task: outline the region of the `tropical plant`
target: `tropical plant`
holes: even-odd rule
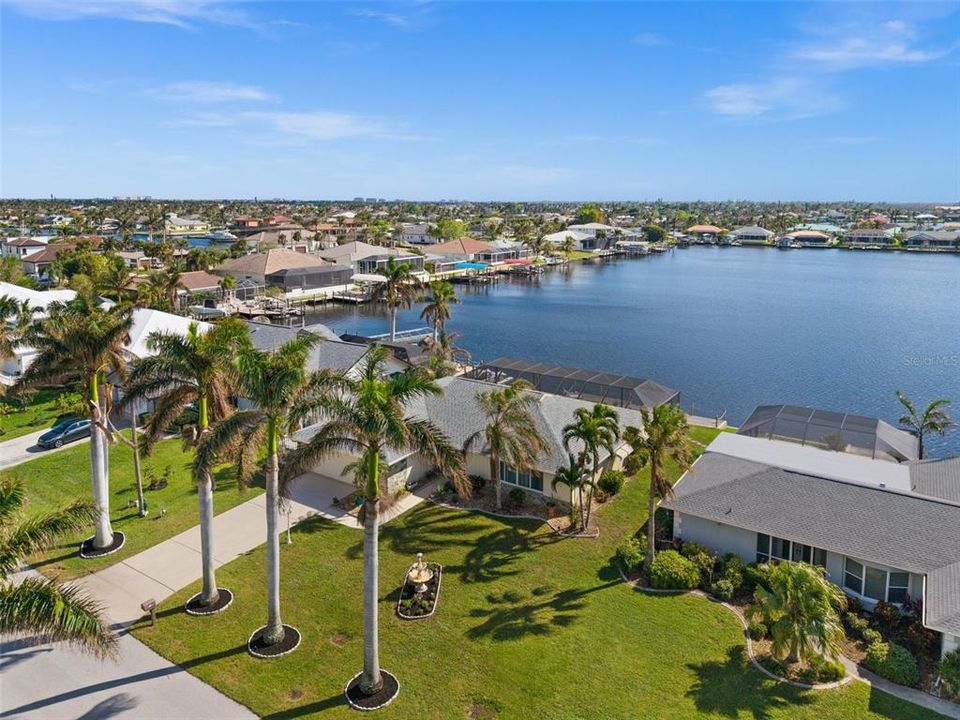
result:
[[[363,483],[363,502],[360,519],[364,529],[364,661],[360,684],[361,692],[369,696],[383,687],[379,659],[378,629],[379,521],[382,478],[387,452],[413,451],[448,478],[460,496],[469,496],[471,488],[464,469],[464,457],[431,421],[414,419],[406,415],[406,405],[419,398],[442,393],[438,385],[418,374],[401,374],[387,378],[385,364],[390,352],[382,346],[374,346],[367,354],[358,378],[340,378],[334,381],[341,392],[315,395],[311,402],[300,405],[302,413],[322,413],[325,420],[310,441],[291,452],[283,472],[284,492],[292,479],[319,460],[344,451],[360,454],[359,460],[366,469],[358,474]]]
[[[141,285],[138,291],[138,302],[143,305],[161,310],[170,311],[174,309],[178,292],[182,287],[180,272],[175,269],[169,269],[152,271],[148,276],[147,281]]]
[[[625,468],[632,476],[649,463],[650,469],[650,485],[648,503],[648,546],[645,562],[648,572],[656,554],[655,537],[655,516],[658,500],[672,496],[673,488],[665,471],[665,463],[670,459],[683,471],[689,470],[692,462],[692,444],[689,437],[686,416],[678,407],[668,404],[663,404],[651,409],[641,408],[642,428],[627,427],[624,433],[624,440],[634,449],[625,461]]]
[[[134,365],[128,378],[123,402],[136,414],[136,406],[141,400],[153,399],[154,409],[145,428],[145,447],[148,452],[191,403],[196,404],[198,415],[195,442],[199,442],[209,429],[211,417],[215,422],[227,417],[232,411],[231,398],[237,390],[237,373],[233,359],[250,346],[247,325],[239,319],[232,318],[220,322],[204,334],[197,323],[190,323],[186,336],[169,332],[152,332],[147,341],[147,347],[153,354],[143,358]],[[215,605],[220,598],[215,578],[213,543],[213,520],[214,514],[213,481],[209,468],[201,468],[198,478],[198,495],[203,585],[199,601],[200,606]]]
[[[82,295],[65,304],[52,303],[47,310],[49,314],[30,341],[39,353],[14,386],[14,393],[44,384],[80,378],[84,384],[91,422],[90,456],[94,504],[98,510],[93,549],[107,548],[113,540],[109,506],[109,463],[107,445],[110,392],[100,392],[108,383],[108,375],[113,374],[122,379],[126,377],[126,366],[121,349],[128,339],[132,320],[131,308],[120,305],[110,309],[102,309],[90,298]]]
[[[613,456],[615,443],[620,439],[619,414],[609,406],[602,404],[595,404],[591,409],[579,408],[574,413],[575,421],[563,427],[563,446],[569,451],[572,443],[576,442],[580,443],[579,462],[582,467],[586,468],[587,459],[590,461],[590,482],[584,484],[588,489],[584,522],[584,528],[588,527],[591,515],[593,494],[597,477],[600,471],[600,451],[605,450],[609,457]],[[584,499],[581,495],[581,508]]]
[[[920,412],[908,397],[898,390],[895,395],[907,413],[899,418],[899,424],[918,438],[920,459],[924,459],[924,437],[930,433],[937,433],[942,437],[955,422],[945,409],[952,402],[945,398],[936,399],[931,402]]]
[[[34,328],[37,315],[41,312],[39,308],[33,306],[29,299],[19,301],[9,296],[0,296],[0,358],[13,357],[17,347],[25,342],[28,336]]]
[[[789,663],[808,659],[824,651],[833,659],[837,659],[845,636],[839,614],[846,608],[846,597],[838,587],[827,580],[823,569],[806,563],[782,562],[772,568],[769,575],[770,590],[760,587],[755,590],[754,603],[748,612],[749,619],[761,618],[772,634],[772,651],[778,657],[786,657]]]
[[[552,486],[555,491],[558,485],[564,485],[570,489],[571,501],[576,493],[578,499],[580,527],[586,529],[587,523],[584,508],[584,487],[594,488],[593,476],[586,469],[582,463],[578,461],[572,453],[568,453],[568,465],[562,465],[556,469],[552,482]]]
[[[572,235],[566,235],[561,248],[563,252],[565,257],[569,259],[570,255],[576,250],[576,241]]]
[[[304,407],[315,405],[315,398],[331,387],[331,375],[321,371],[307,375],[305,365],[310,349],[320,339],[312,334],[284,343],[271,354],[247,347],[238,353],[236,360],[240,395],[252,403],[252,408],[236,411],[215,423],[198,443],[193,469],[195,479],[201,483],[219,461],[234,460],[240,487],[245,487],[256,467],[259,454],[266,451],[266,487],[265,498],[267,561],[266,576],[268,617],[266,626],[258,632],[260,642],[268,646],[281,642],[286,637],[280,611],[280,556],[278,531],[280,450],[283,437],[306,417]]]
[[[435,379],[452,375],[456,373],[461,365],[465,365],[471,363],[471,355],[467,350],[457,347],[454,343],[460,337],[459,333],[444,333],[440,335],[439,339],[435,341],[431,338],[425,339],[425,345],[429,353],[428,365],[425,367],[428,374]]]
[[[23,510],[26,499],[24,485],[19,480],[3,479],[0,483],[0,633],[26,635],[32,643],[64,641],[77,648],[101,656],[115,654],[117,640],[98,604],[80,592],[77,587],[57,585],[54,581],[30,575],[18,583],[11,582],[10,577],[17,569],[22,559],[34,553],[51,549],[60,541],[81,530],[96,518],[98,511],[92,504],[77,501],[58,509],[24,518]]]
[[[530,410],[536,402],[534,394],[525,391],[530,389],[530,383],[518,379],[508,386],[477,393],[474,400],[486,419],[485,427],[471,435],[463,445],[466,453],[481,440],[489,454],[490,475],[495,487],[497,509],[502,509],[502,496],[500,462],[521,470],[531,470],[541,455],[551,452]]]
[[[390,315],[390,343],[396,339],[396,326],[397,312],[400,307],[410,307],[419,295],[419,291],[422,283],[414,273],[411,265],[407,263],[397,263],[394,258],[389,257],[386,267],[379,273],[385,277],[384,281],[375,283],[371,297],[373,300],[386,302]]]
[[[433,328],[433,339],[436,343],[445,329],[445,323],[451,316],[451,305],[460,304],[460,300],[456,295],[453,285],[446,281],[435,281],[430,284],[430,294],[426,299],[427,303],[422,310],[420,317],[430,322]]]

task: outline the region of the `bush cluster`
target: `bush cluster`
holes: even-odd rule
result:
[[[617,559],[625,571],[628,575],[637,571],[643,564],[645,559],[646,545],[646,537],[642,535],[638,537],[632,537],[624,539],[617,548],[616,553]]]
[[[605,497],[613,496],[619,493],[624,483],[625,479],[623,472],[615,470],[606,470],[601,475],[596,486],[600,492]]]
[[[713,583],[711,586],[710,591],[713,596],[724,601],[729,601],[733,597],[735,589],[731,581],[725,578],[721,578]]]
[[[864,641],[868,646],[878,642],[881,642],[883,638],[880,632],[872,628],[864,629],[861,634]]]
[[[869,628],[869,620],[853,612],[848,612],[844,618],[846,625],[851,632],[859,636],[863,637],[863,632]]]
[[[743,580],[745,589],[752,596],[758,586],[768,590],[770,589],[769,581],[770,565],[766,563],[757,563],[753,562],[746,565],[743,571]]]
[[[840,681],[846,674],[846,670],[842,663],[838,662],[829,661],[818,655],[812,658],[809,662],[809,669],[813,671],[817,682],[823,683]]]
[[[748,633],[750,638],[754,640],[760,640],[766,638],[769,632],[767,626],[762,622],[757,621],[755,622],[751,622],[748,627]]]
[[[688,590],[696,588],[700,582],[700,571],[695,563],[674,550],[665,550],[656,555],[651,566],[650,581],[654,588],[663,589],[677,589]]]
[[[907,649],[893,642],[875,642],[868,647],[864,662],[866,668],[880,676],[899,684],[912,687],[918,686],[920,677],[917,662]]]
[[[698,584],[702,581],[704,585],[708,585],[712,579],[713,572],[716,562],[716,557],[711,553],[707,547],[700,543],[696,542],[684,542],[680,548],[680,554],[685,558],[692,562],[697,568],[702,580],[698,580]]]
[[[960,696],[960,648],[957,648],[944,655],[939,664],[939,672],[944,681],[955,695]]]
[[[515,507],[519,508],[524,504],[526,497],[525,493],[521,488],[513,487],[508,494],[509,502]]]

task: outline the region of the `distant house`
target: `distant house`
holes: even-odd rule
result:
[[[662,502],[662,507],[672,512],[674,539],[701,543],[717,554],[734,553],[746,562],[802,561],[823,567],[828,578],[869,610],[882,601],[901,606],[908,598],[922,601],[922,625],[942,634],[942,653],[960,647],[960,492],[960,458],[900,463],[777,439],[720,433],[675,486],[675,496]],[[870,435],[853,424],[850,434]]]
[[[711,225],[697,224],[686,229],[686,234],[693,236],[696,240],[702,243],[716,243],[720,236],[727,231],[717,226]]]
[[[891,246],[894,241],[892,231],[881,229],[862,228],[848,231],[844,237],[845,243],[852,246]]]
[[[733,230],[730,234],[734,239],[745,245],[768,245],[774,236],[774,233],[764,228],[757,226],[745,226]]]
[[[355,241],[329,248],[319,250],[317,254],[323,259],[344,266],[355,268],[358,261],[376,255],[387,255],[398,256],[406,254],[403,250],[379,246],[359,241]]]
[[[435,245],[429,251],[434,254],[458,259],[462,261],[478,261],[499,255],[497,249],[489,242],[474,239],[466,235],[457,239]]]
[[[565,244],[568,238],[573,241],[574,249],[578,251],[591,251],[597,248],[597,240],[596,235],[586,232],[567,229],[562,231],[548,234],[541,239],[555,248],[562,248]]]
[[[151,267],[151,258],[147,257],[143,251],[119,251],[115,254],[123,259],[128,268],[136,270],[149,270]]]
[[[284,248],[272,248],[264,252],[255,253],[229,260],[214,268],[213,272],[222,277],[232,275],[238,281],[248,281],[258,284],[267,284],[267,277],[284,270],[325,267],[329,264],[316,257]]]
[[[251,248],[259,248],[273,246],[288,248],[297,252],[306,253],[311,249],[311,243],[316,233],[299,226],[279,227],[265,229],[246,237],[247,246]]]
[[[827,247],[831,242],[831,236],[826,233],[812,230],[797,230],[782,236],[781,243],[792,244],[797,244],[808,247]]]
[[[338,244],[342,244],[358,240],[360,228],[354,224],[318,223],[314,226],[317,241],[333,245]]]
[[[426,223],[406,223],[401,226],[399,238],[400,242],[411,244],[436,244],[441,242],[440,238],[435,236],[430,233],[431,226]]]
[[[202,234],[210,231],[210,225],[207,221],[196,218],[179,217],[176,213],[170,213],[166,216],[165,223],[165,229],[166,233],[171,235],[194,234]]]
[[[0,282],[0,297],[8,297],[18,302],[28,302],[30,307],[40,311],[36,317],[45,317],[48,307],[53,303],[63,303],[68,302],[76,297],[76,291],[64,289],[40,291],[5,282]],[[0,384],[11,385],[16,381],[17,377],[23,373],[38,354],[37,350],[30,346],[22,345],[14,348],[12,356],[0,358]]]
[[[21,259],[30,254],[38,251],[47,246],[50,238],[44,237],[16,237],[14,238],[8,238],[0,241],[0,257],[14,257]]]
[[[948,249],[960,249],[960,231],[956,230],[926,230],[909,234],[904,242],[905,246],[913,248]]]
[[[391,260],[397,264],[408,264],[413,272],[423,272],[425,259],[422,255],[418,255],[410,253],[397,255],[381,253],[367,256],[357,260],[354,265],[355,269],[358,274],[382,274],[387,267]]]
[[[48,245],[36,252],[23,256],[21,262],[24,274],[31,276],[41,282],[46,282],[50,280],[50,268],[60,254],[76,249],[77,245],[73,243],[49,243]]]
[[[248,229],[257,228],[260,222],[257,218],[246,215],[237,216],[233,221],[233,227],[240,229]]]

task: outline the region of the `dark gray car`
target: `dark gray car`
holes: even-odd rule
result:
[[[46,449],[59,447],[66,443],[91,436],[91,421],[87,419],[75,419],[60,422],[40,436],[37,443],[39,447]]]

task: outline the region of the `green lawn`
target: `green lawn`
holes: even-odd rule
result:
[[[7,414],[0,414],[0,443],[39,430],[51,427],[62,416],[56,400],[61,396],[74,394],[61,389],[44,389],[36,392],[24,409],[20,409],[18,404],[11,399],[0,397],[0,402],[12,411]]]
[[[377,715],[384,718],[521,718],[559,720],[716,717],[773,720],[780,718],[834,719],[889,718],[912,720],[934,716],[858,683],[836,691],[808,692],[771,682],[747,664],[740,624],[728,611],[697,596],[645,596],[621,582],[610,560],[620,538],[643,524],[647,480],[643,475],[627,484],[620,496],[600,510],[601,537],[595,540],[560,539],[535,521],[509,521],[422,504],[381,529],[381,659],[402,683],[398,700]],[[292,655],[273,661],[254,660],[244,649],[248,635],[265,621],[264,552],[262,547],[218,570],[218,581],[236,592],[236,601],[224,615],[202,619],[185,616],[181,605],[199,586],[189,587],[163,603],[156,628],[138,624],[135,635],[153,648],[266,718],[357,717],[343,702],[342,687],[360,667],[362,656],[361,578],[361,533],[355,529],[315,519],[296,528],[292,545],[281,544],[283,618],[303,631],[303,644]],[[393,613],[403,575],[418,550],[444,566],[438,613],[428,621],[402,622]]]
[[[135,508],[136,490],[131,449],[119,442],[110,448],[111,515],[114,529],[126,533],[126,543],[120,551],[102,558],[85,560],[78,556],[79,541],[92,534],[92,530],[39,557],[32,559],[32,564],[46,574],[65,579],[96,571],[150,547],[191,527],[198,523],[197,494],[189,472],[191,453],[184,453],[180,439],[160,441],[151,456],[142,458],[142,471],[145,488],[152,475],[160,477],[168,466],[171,470],[170,481],[165,489],[145,492],[150,515],[141,519]],[[51,509],[76,499],[91,499],[89,444],[84,442],[0,472],[0,477],[15,477],[21,479],[27,487],[28,512]],[[222,469],[217,473],[216,512],[222,512],[258,494],[261,490],[255,487],[240,495],[230,470]],[[166,516],[160,517],[161,507],[166,509]]]

